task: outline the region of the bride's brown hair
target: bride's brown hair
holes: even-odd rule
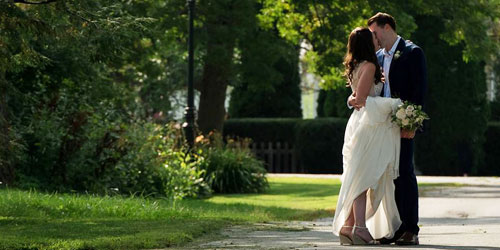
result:
[[[381,80],[382,75],[377,59],[371,31],[367,28],[361,27],[357,27],[350,33],[348,42],[347,47],[347,52],[345,56],[343,64],[344,64],[345,68],[344,76],[346,76],[348,85],[347,86],[351,85],[353,76],[353,72],[357,65],[363,61],[367,61],[372,63],[376,66],[375,77],[375,84],[378,84]]]

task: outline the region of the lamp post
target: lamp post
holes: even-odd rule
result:
[[[194,59],[193,58],[194,54],[193,35],[193,22],[194,16],[195,0],[187,0],[189,16],[189,27],[188,50],[188,87],[187,106],[184,113],[185,117],[185,122],[183,123],[183,127],[188,144],[191,149],[194,143],[195,119],[196,112],[194,104],[193,76]]]

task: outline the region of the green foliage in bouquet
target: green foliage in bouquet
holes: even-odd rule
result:
[[[397,109],[392,115],[392,122],[396,124],[403,129],[407,130],[414,131],[422,127],[424,121],[430,119],[426,113],[422,110],[422,106],[413,104],[407,101],[405,101],[399,105]]]

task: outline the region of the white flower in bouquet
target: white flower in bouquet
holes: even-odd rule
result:
[[[407,116],[412,116],[414,112],[413,111],[415,110],[414,106],[410,106],[412,105],[408,106],[407,106],[405,111]]]
[[[405,101],[393,112],[392,117],[392,122],[402,128],[406,130],[415,131],[423,125],[423,121],[429,119],[428,115],[422,111],[422,107],[419,105],[412,104],[407,101]]]
[[[401,120],[406,118],[406,113],[404,109],[399,109],[396,114],[396,116],[398,119],[402,119]]]

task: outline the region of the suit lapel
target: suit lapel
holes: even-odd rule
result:
[[[401,56],[405,48],[405,40],[402,38],[401,38],[397,46],[392,59],[390,67],[389,72],[393,72],[393,69],[396,63],[398,63],[398,60],[395,55],[399,52],[400,56]],[[391,96],[394,88],[392,87],[397,84],[394,83],[394,79],[392,76],[395,74],[389,73],[389,82],[391,90]]]

